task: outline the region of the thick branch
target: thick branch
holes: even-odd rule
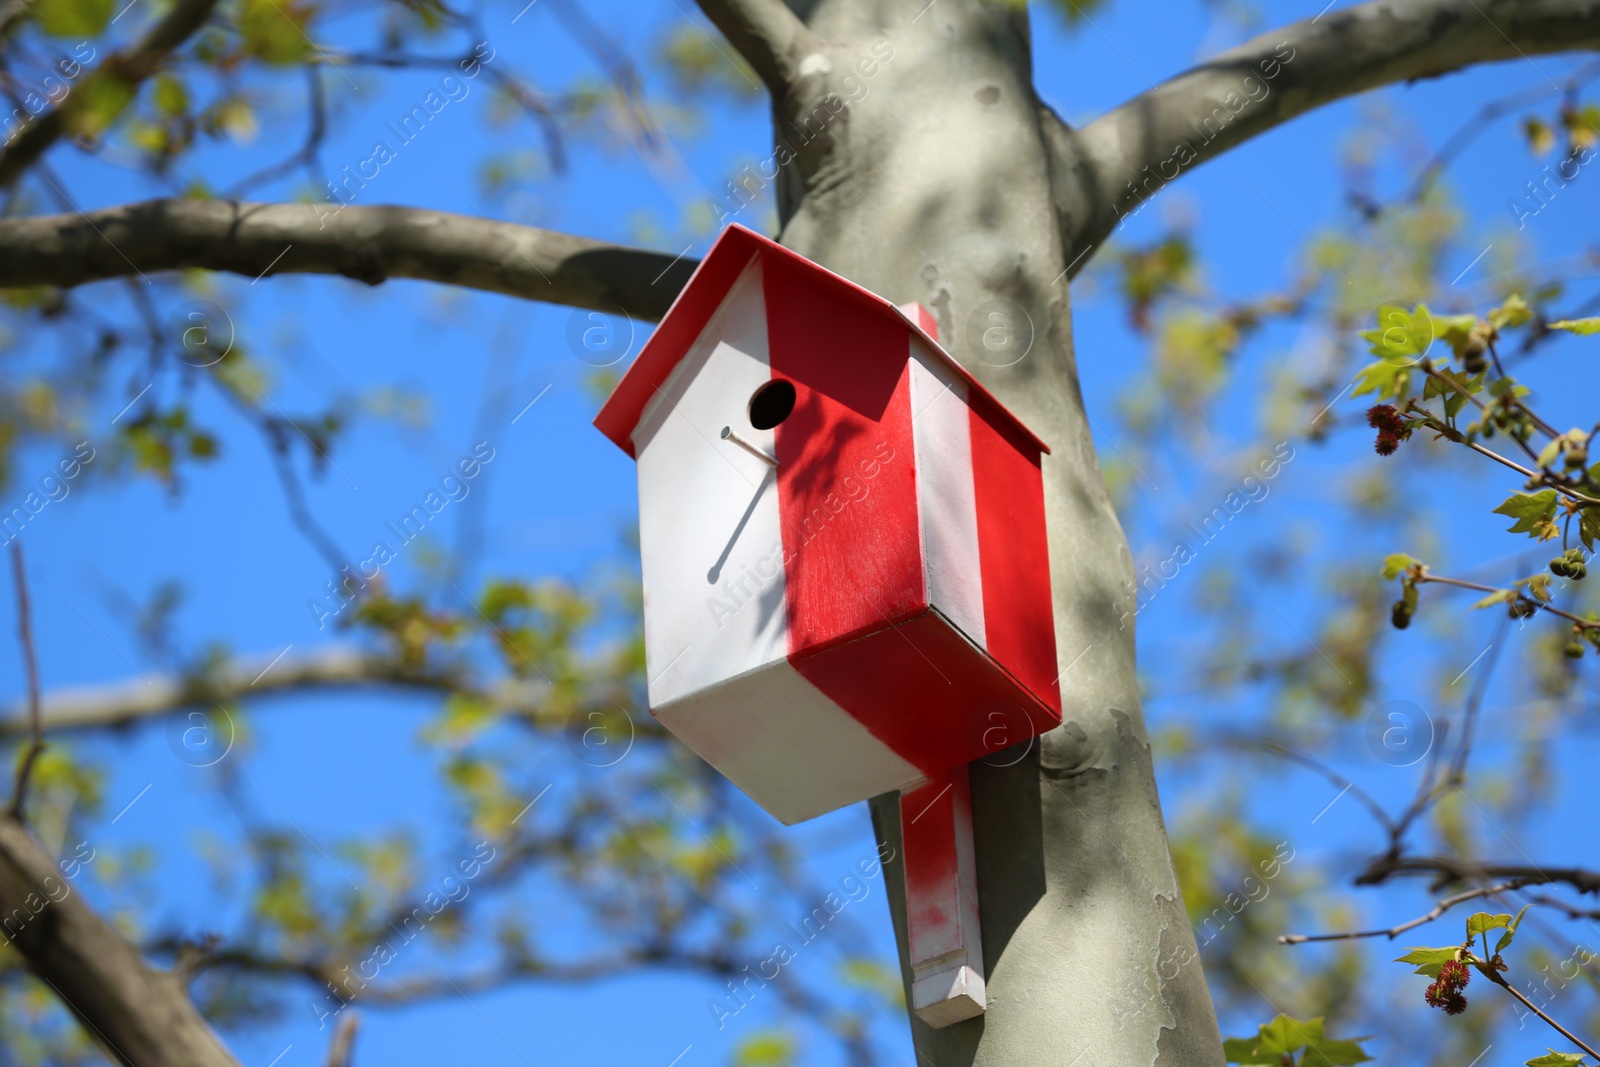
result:
[[[70,287],[104,279],[183,269],[227,271],[254,278],[270,273],[337,274],[375,285],[395,276],[428,280],[549,302],[621,313],[643,320],[659,320],[696,265],[695,261],[532,227],[437,211],[390,206],[350,206],[163,199],[89,212],[0,220],[0,289],[46,285]]]
[[[114,1062],[126,1065],[186,1064],[190,1067],[239,1067],[186,996],[178,979],[147,964],[135,948],[87,906],[80,891],[64,875],[19,820],[0,813],[0,919],[7,941],[21,953],[31,972],[49,986]]]
[[[178,0],[171,10],[129,52],[113,54],[89,77],[97,79],[114,79],[137,90],[138,85],[157,71],[167,57],[203,25],[217,4],[217,0]],[[31,122],[0,155],[0,186],[9,185],[69,130],[71,110],[79,106],[79,97],[69,95],[61,104]]]
[[[41,705],[43,729],[54,732],[122,726],[190,707],[237,702],[242,699],[315,689],[351,689],[392,687],[447,692],[467,686],[462,677],[440,670],[407,670],[393,659],[345,647],[334,647],[305,655],[234,662],[201,676],[163,676],[120,683],[62,689],[49,693]],[[543,693],[543,685],[535,683],[516,683],[495,694],[506,704],[529,705]],[[0,723],[0,739],[21,735],[28,730],[27,716],[14,708]]]
[[[1379,885],[1396,876],[1433,875],[1436,886],[1478,879],[1508,879],[1524,885],[1566,883],[1582,894],[1600,893],[1600,871],[1571,867],[1540,866],[1461,860],[1444,857],[1409,857],[1389,855],[1376,860],[1354,880],[1359,885]]]
[[[1130,100],[1074,132],[1047,115],[1045,128],[1054,158],[1054,195],[1071,255],[1077,256],[1102,243],[1124,216],[1189,168],[1316,107],[1387,84],[1438,76],[1475,63],[1600,47],[1600,0],[1377,0],[1341,9],[1264,34]]]
[[[497,711],[535,715],[542,711],[548,692],[547,682],[507,677],[488,684],[449,667],[410,668],[394,657],[337,646],[306,654],[275,658],[271,655],[233,662],[198,676],[171,675],[109,684],[55,690],[43,698],[40,711],[43,729],[50,733],[123,727],[189,708],[231,704],[251,699],[323,691],[383,689],[436,694],[463,693],[479,699]],[[31,730],[26,706],[10,708],[0,722],[0,741],[24,736]],[[666,735],[653,719],[641,715],[632,725],[637,737],[658,737]],[[578,730],[593,724],[585,718],[573,727]]]
[[[30,603],[20,540],[11,544],[12,568],[16,594],[19,639],[28,685],[27,710],[27,729],[30,737],[16,772],[10,810],[11,815],[21,820],[32,768],[43,748],[40,688],[36,649],[32,631]]]
[[[810,31],[782,0],[699,0],[700,8],[761,77],[775,98],[781,100],[789,87],[805,73],[801,68],[806,56],[821,52],[821,45]]]

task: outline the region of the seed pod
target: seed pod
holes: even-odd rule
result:
[[[1403,600],[1398,600],[1393,603],[1391,614],[1391,623],[1397,629],[1402,630],[1408,627],[1412,619],[1413,609]]]
[[[1566,645],[1564,651],[1567,658],[1575,660],[1581,659],[1584,653],[1584,648],[1582,642],[1575,638]]]
[[[1569,469],[1579,469],[1587,466],[1588,456],[1586,448],[1570,448],[1565,454],[1565,466]]]
[[[1536,612],[1537,608],[1534,602],[1525,598],[1519,597],[1509,602],[1508,610],[1511,618],[1518,619],[1530,617]]]
[[[1549,569],[1555,576],[1565,578],[1569,577],[1571,573],[1569,561],[1566,557],[1558,557],[1551,560],[1549,564]]]

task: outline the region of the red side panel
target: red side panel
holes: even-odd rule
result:
[[[998,743],[1011,744],[1059,724],[1060,714],[1027,691],[937,613],[931,611],[911,620],[823,650],[789,657],[799,672],[879,739],[930,777],[994,753]]]
[[[972,398],[970,429],[987,650],[1055,713],[1057,722],[1061,711],[1052,609],[1042,478],[1038,448],[994,409],[998,404],[978,394]]]
[[[918,518],[909,388],[907,328],[863,305],[841,302],[809,266],[773,257],[763,265],[772,376],[792,381],[797,391],[796,407],[775,431],[791,658],[921,613],[926,607]]]

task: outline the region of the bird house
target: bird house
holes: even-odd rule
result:
[[[904,310],[750,230],[734,225],[720,236],[601,410],[594,424],[637,461],[648,691],[651,711],[674,734],[786,825],[938,776],[1060,723],[1040,456],[1049,449],[937,344],[932,317],[915,305]]]
[[[599,413],[595,425],[637,461],[648,691],[651,711],[667,728],[776,817],[789,825],[882,793],[900,792],[913,1010],[935,1027],[981,1014],[985,1001],[967,763],[1056,727],[1061,722],[1041,469],[1046,446],[938,345],[934,319],[916,304],[902,308],[737,225],[721,235]]]

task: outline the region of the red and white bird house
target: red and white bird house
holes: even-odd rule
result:
[[[637,460],[648,690],[653,715],[781,822],[792,824],[887,791],[912,791],[952,811],[938,819],[953,858],[965,833],[965,864],[929,855],[929,893],[963,895],[929,904],[959,945],[976,948],[976,907],[965,764],[1054,727],[1061,719],[1040,463],[1048,447],[938,346],[933,318],[915,304],[903,309],[753,232],[734,225],[721,235],[600,412],[595,425]],[[958,1019],[962,996],[982,1010],[981,953],[952,981]],[[908,832],[908,873],[917,870]]]

